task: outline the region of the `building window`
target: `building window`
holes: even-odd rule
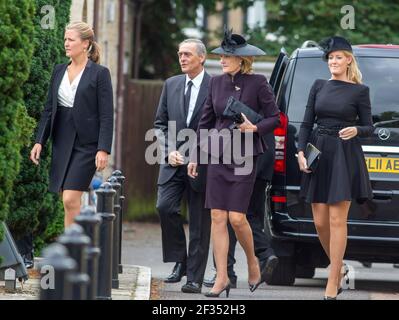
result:
[[[253,5],[248,8],[247,13],[247,27],[251,29],[252,29],[256,27],[265,27],[266,23],[266,1],[264,0],[256,0]]]

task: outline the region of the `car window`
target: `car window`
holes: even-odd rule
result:
[[[330,74],[327,65],[321,58],[317,57],[318,58],[299,58],[296,64],[292,86],[291,95],[289,100],[288,115],[290,121],[299,122],[303,121],[304,112],[308,98],[309,93],[312,85],[316,79],[330,79]]]
[[[359,59],[359,67],[363,75],[363,81],[370,89],[370,96],[373,118],[373,122],[380,127],[386,127],[399,128],[399,97],[398,93],[399,73],[399,59],[393,58],[360,57]]]
[[[363,83],[370,87],[370,97],[372,109],[373,121],[381,127],[387,126],[392,127],[399,127],[399,95],[397,95],[399,79],[399,59],[395,58],[367,57],[358,57],[357,60],[363,76]],[[316,56],[315,58],[302,58],[298,59],[295,70],[291,94],[289,101],[288,114],[290,121],[299,122],[303,121],[303,115],[311,86],[316,79],[330,79],[330,74],[326,62]]]

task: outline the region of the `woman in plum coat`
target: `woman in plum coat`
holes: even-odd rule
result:
[[[230,289],[229,279],[227,273],[227,258],[229,242],[227,226],[229,220],[246,255],[248,266],[248,281],[250,290],[253,291],[265,280],[254,252],[252,232],[247,220],[246,215],[255,180],[257,155],[262,154],[267,147],[261,136],[272,131],[279,124],[279,111],[276,105],[273,92],[265,77],[261,75],[252,73],[252,64],[255,56],[264,55],[263,51],[258,48],[247,43],[242,36],[225,31],[225,36],[220,47],[211,52],[221,55],[222,75],[213,77],[210,82],[207,101],[197,131],[200,136],[200,129],[214,129],[230,132],[230,138],[237,134],[241,140],[241,156],[252,165],[249,170],[238,170],[244,168],[234,156],[231,162],[225,161],[227,152],[230,156],[236,147],[231,145],[234,139],[228,139],[228,145],[223,141],[222,146],[216,156],[220,162],[208,164],[206,195],[205,207],[211,209],[212,224],[211,231],[217,274],[215,283],[211,291],[205,294],[208,297],[217,297],[225,290],[227,297]],[[255,124],[251,123],[243,113],[243,123],[237,124],[237,128],[228,131],[234,123],[222,114],[231,95],[264,117],[261,121]],[[192,178],[196,177],[197,160],[193,160],[188,166],[188,173]],[[252,138],[251,150],[244,149],[245,136]],[[216,141],[219,147],[219,137],[211,134],[208,138],[211,144]],[[202,151],[201,140],[199,144]]]

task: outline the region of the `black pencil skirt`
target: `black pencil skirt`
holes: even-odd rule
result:
[[[60,192],[64,190],[68,190],[87,191],[89,187],[96,170],[95,162],[95,158],[97,151],[97,143],[83,144],[80,142],[75,127],[72,114],[72,108],[59,106],[57,110],[56,118],[54,123],[52,145],[52,155],[50,173],[50,181],[49,190],[52,192]]]

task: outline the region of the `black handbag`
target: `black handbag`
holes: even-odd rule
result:
[[[307,162],[308,169],[312,171],[314,173],[318,165],[319,160],[321,153],[322,152],[313,145],[314,144],[308,143],[306,148],[305,155]]]
[[[240,124],[244,122],[244,120],[241,114],[242,113],[245,115],[252,124],[255,124],[263,120],[263,117],[257,113],[249,107],[232,96],[230,96],[227,102],[226,107],[223,113],[223,116],[233,121],[237,124]]]

